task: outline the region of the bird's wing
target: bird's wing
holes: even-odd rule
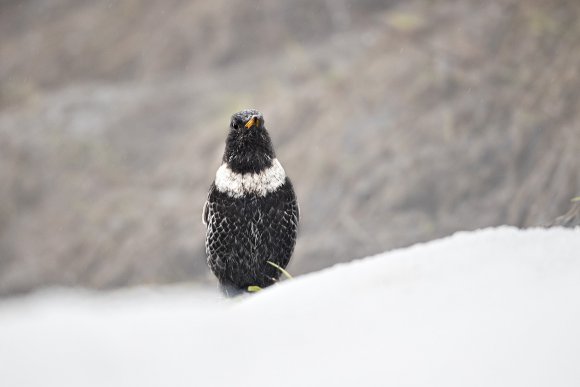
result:
[[[299,223],[300,219],[300,206],[298,202],[296,202],[297,208],[297,220]]]
[[[210,198],[212,194],[215,189],[215,183],[212,183],[209,189],[206,201],[205,201],[202,212],[202,223],[206,226],[208,225],[210,208]]]
[[[208,216],[208,208],[209,202],[206,200],[203,207],[202,216],[202,223],[206,226],[207,226]]]

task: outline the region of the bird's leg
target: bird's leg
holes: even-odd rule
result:
[[[245,289],[241,289],[230,284],[226,283],[221,283],[220,281],[219,286],[219,288],[223,295],[228,298],[231,298],[239,296],[245,293],[246,291]]]

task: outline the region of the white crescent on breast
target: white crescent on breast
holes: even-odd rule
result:
[[[285,171],[282,166],[275,157],[272,161],[272,166],[258,173],[248,173],[242,174],[232,171],[226,163],[222,164],[216,173],[215,184],[218,191],[223,192],[232,197],[240,197],[247,193],[253,193],[259,196],[264,196],[269,193],[274,191],[279,187],[284,184],[286,177]]]

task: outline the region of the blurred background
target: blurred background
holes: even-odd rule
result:
[[[302,209],[301,232],[289,271],[296,275],[463,230],[506,224],[525,227],[548,224],[570,208],[570,200],[580,192],[580,4],[577,0],[404,0],[183,1],[0,0],[0,297],[55,285],[101,288],[194,281],[211,285],[214,281],[206,268],[201,213],[207,190],[220,163],[231,113],[250,106],[263,112],[278,155],[295,186]]]

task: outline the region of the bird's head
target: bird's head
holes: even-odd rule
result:
[[[249,132],[246,130],[244,131],[243,129],[247,129],[249,130],[253,128],[260,129],[264,129],[264,119],[262,113],[254,109],[246,109],[239,112],[233,114],[231,118],[230,129],[233,130],[241,130],[244,132]]]
[[[232,115],[223,160],[234,171],[240,173],[257,173],[266,168],[270,167],[275,156],[269,135],[265,127],[263,115],[259,111],[252,109],[246,109]]]

